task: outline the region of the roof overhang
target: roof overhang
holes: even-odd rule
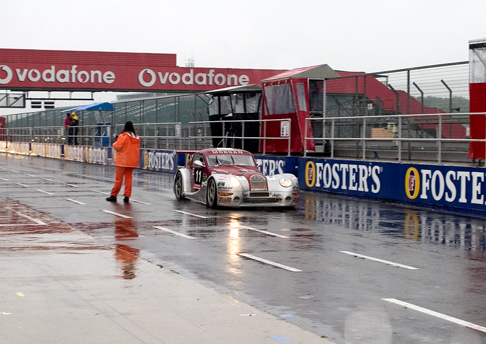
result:
[[[215,95],[227,95],[235,93],[254,92],[260,92],[262,91],[262,87],[258,84],[251,84],[249,85],[241,86],[237,86],[219,89],[206,92],[205,91],[206,94]]]
[[[297,78],[302,79],[306,78],[311,79],[321,79],[338,78],[341,76],[327,64],[322,65],[299,68],[284,72],[271,77],[261,81],[264,82],[270,82],[285,79],[295,79]]]
[[[94,103],[77,107],[63,110],[61,112],[82,111],[113,111],[114,109],[113,104],[112,104],[108,102],[96,102],[98,103]]]

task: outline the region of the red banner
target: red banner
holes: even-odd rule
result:
[[[213,68],[175,67],[175,55],[167,54],[152,54],[89,52],[45,51],[0,49],[0,89],[19,90],[75,90],[98,91],[204,91],[235,86],[241,86],[251,84],[260,84],[261,80],[282,72],[282,70],[268,70]]]

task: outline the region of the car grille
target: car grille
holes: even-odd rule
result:
[[[249,179],[250,183],[250,188],[252,191],[255,190],[267,190],[266,179],[264,176],[257,174],[255,174],[249,177],[251,178]]]
[[[269,197],[269,192],[264,191],[260,191],[258,192],[250,192],[249,195],[251,197]]]
[[[262,203],[278,203],[282,200],[280,198],[274,197],[246,197],[244,198],[243,199],[243,203],[259,204]]]

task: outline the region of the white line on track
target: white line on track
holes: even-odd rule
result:
[[[39,192],[50,195],[54,195],[55,194],[42,190],[38,189],[40,190],[36,190]]]
[[[237,255],[251,259],[270,265],[287,270],[293,272],[300,272],[303,271],[289,266],[288,266],[278,263],[271,261],[258,257],[248,254],[244,253],[240,253]]]
[[[360,258],[366,259],[394,266],[407,269],[414,270],[418,269],[418,268],[401,264],[392,262],[390,261],[380,259],[359,254],[357,253],[346,251],[340,251],[338,252],[342,253]]]
[[[45,223],[39,224],[35,223],[37,224],[31,224],[19,223],[17,224],[0,224],[0,227],[9,226],[34,226],[45,225]]]
[[[27,176],[32,177],[37,177],[35,175],[29,174],[24,174]]]
[[[43,178],[43,180],[50,181],[54,181],[51,179],[47,178]]]
[[[409,303],[392,298],[383,298],[383,300],[389,302],[408,308],[430,315],[435,317],[455,323],[472,329],[486,333],[486,327],[485,327],[472,323],[453,317],[440,313]]]
[[[82,205],[83,205],[87,204],[76,200],[75,200],[68,198],[64,198],[68,201]]]
[[[187,239],[196,239],[196,238],[180,233],[164,227],[158,226],[153,226],[153,227],[158,229],[164,231],[171,233],[175,235],[183,237]]]
[[[117,216],[124,218],[132,218],[132,217],[125,215],[114,212],[107,210],[101,210],[104,212]]]
[[[72,184],[67,183],[66,185],[73,187],[78,188],[79,186]]]
[[[93,190],[89,190],[96,193],[107,195],[111,195],[110,194],[109,192],[104,192]]]
[[[202,218],[206,218],[206,219],[210,217],[195,214],[187,212],[176,210],[173,211],[176,212],[188,215],[197,217]]]
[[[264,234],[281,238],[285,238],[287,239],[290,237],[282,235],[281,235],[263,230],[258,229],[242,225],[237,225],[234,227],[238,227],[254,231],[259,232]]]
[[[9,179],[4,178],[0,178],[0,179],[5,181],[9,181]]]
[[[143,204],[148,205],[152,205],[149,203],[133,199],[131,199],[130,202],[134,202]]]
[[[15,213],[18,215],[27,219],[34,222],[38,225],[45,225],[47,224],[38,219],[34,218],[31,217],[22,213],[16,211],[9,207],[6,207],[6,209],[10,209]],[[31,223],[30,225],[32,225]]]
[[[134,202],[143,204],[147,205],[151,205],[151,203],[149,203],[133,199],[131,199],[130,202]],[[89,191],[94,192],[100,194],[106,195],[110,195],[110,193],[108,192],[103,192],[95,190],[91,190]]]
[[[29,187],[30,186],[20,183],[15,183],[18,185],[25,187]]]

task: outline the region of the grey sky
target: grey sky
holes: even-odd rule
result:
[[[404,1],[382,0],[343,0],[339,1],[309,0],[292,1],[256,0],[235,1],[209,0],[170,0],[107,1],[101,0],[24,0],[18,1],[0,0],[1,15],[0,26],[0,48],[167,53],[177,53],[179,67],[189,58],[194,57],[196,67],[288,69],[326,63],[338,70],[373,72],[401,68],[468,60],[468,40],[486,37],[486,0],[445,1],[441,0],[410,0]]]
[[[349,1],[302,0],[298,1],[248,0],[242,1],[202,0],[168,1],[161,0],[117,1],[90,0],[76,1],[63,0],[30,0],[14,1],[0,0],[2,12],[0,46],[4,48],[165,53],[177,53],[179,66],[184,66],[184,61],[193,55],[197,67],[266,68],[288,69],[326,63],[335,69],[371,72],[390,69],[468,60],[468,40],[486,37],[486,0],[445,1],[441,0],[417,0],[397,1],[389,0]]]

